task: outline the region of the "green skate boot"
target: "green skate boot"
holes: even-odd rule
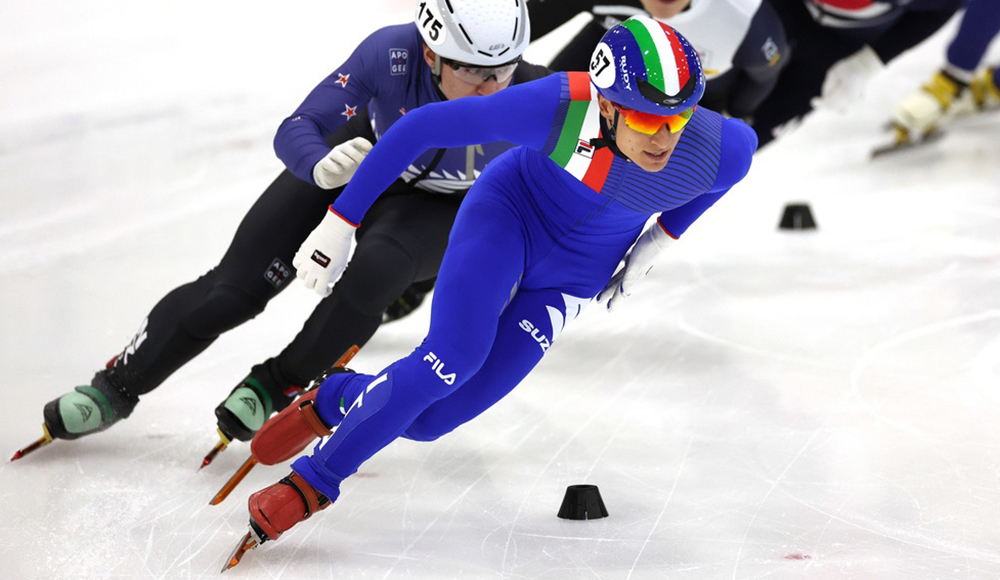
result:
[[[43,437],[27,447],[17,451],[11,460],[16,460],[56,439],[72,440],[106,429],[118,421],[129,416],[137,403],[138,397],[126,393],[112,386],[105,375],[106,370],[96,374],[90,385],[78,386],[72,391],[46,404],[43,409]]]
[[[249,375],[231,391],[230,395],[215,408],[219,441],[205,457],[199,470],[209,465],[220,452],[226,449],[233,440],[249,441],[274,411],[279,411],[287,406],[304,388],[293,385],[282,386],[270,369],[275,359],[270,359],[264,363],[253,367]]]
[[[138,401],[138,397],[129,395],[115,388],[106,377],[106,371],[95,374],[90,385],[78,386],[74,390],[46,404],[43,411],[45,426],[53,438],[72,440],[106,429],[118,421],[129,416]]]
[[[307,389],[280,381],[275,377],[280,376],[280,370],[275,369],[276,363],[275,359],[270,359],[263,364],[254,366],[250,373],[215,410],[217,421],[219,441],[204,458],[200,470],[210,464],[219,453],[226,449],[233,439],[244,441],[250,441],[273,413],[280,412]],[[309,383],[308,388],[317,388],[333,369],[343,368],[360,349],[355,344],[345,352],[340,359],[325,372]],[[243,476],[252,467],[256,460],[252,457],[244,464],[245,470]]]
[[[273,412],[279,411],[287,406],[303,388],[292,385],[281,385],[269,369],[269,361],[263,364],[254,366],[249,375],[231,391],[230,395],[215,409],[219,431],[230,440],[235,439],[249,442]]]

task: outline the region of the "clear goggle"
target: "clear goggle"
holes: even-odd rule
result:
[[[441,57],[441,62],[451,67],[454,72],[456,77],[469,84],[477,85],[485,82],[494,77],[498,83],[503,83],[509,80],[515,71],[521,59],[520,57],[510,62],[495,66],[481,66],[473,65]]]
[[[647,135],[652,135],[658,132],[660,128],[666,125],[670,133],[678,133],[684,128],[694,113],[696,106],[679,114],[663,116],[630,109],[614,103],[614,106],[622,116],[627,126],[634,130]]]

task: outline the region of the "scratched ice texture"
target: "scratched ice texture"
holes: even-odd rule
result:
[[[1000,112],[960,120],[934,145],[875,161],[867,159],[892,103],[922,82],[940,62],[952,25],[881,73],[849,115],[823,111],[757,157],[750,175],[672,247],[638,292],[614,315],[593,304],[564,332],[541,365],[510,397],[472,423],[433,444],[399,441],[363,466],[331,509],[250,554],[226,578],[267,579],[372,578],[641,579],[996,579],[1000,569]],[[148,310],[163,293],[215,265],[245,211],[281,168],[269,145],[277,124],[371,29],[410,18],[410,2],[371,2],[363,15],[341,3],[135,2],[9,3],[0,22],[0,382],[3,394],[2,449],[9,453],[39,437],[42,405],[88,378],[126,344]],[[279,350],[293,335],[318,298],[293,286],[255,320],[226,335],[143,400],[129,421],[77,442],[57,442],[22,460],[0,466],[0,555],[6,579],[213,579],[246,527],[246,495],[286,475],[287,467],[258,467],[222,506],[207,501],[249,453],[236,443],[203,472],[195,470],[215,440],[213,408],[252,365]],[[371,372],[407,353],[422,338],[430,313],[427,309],[382,329],[353,366]],[[611,517],[585,522],[559,520],[555,515],[566,485],[598,484]],[[788,202],[808,202],[820,227],[815,232],[779,232],[777,219]],[[580,19],[527,54],[544,62]]]

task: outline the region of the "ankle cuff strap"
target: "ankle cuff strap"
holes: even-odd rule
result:
[[[306,508],[306,512],[302,520],[308,519],[313,514],[325,508],[330,502],[326,497],[315,490],[297,473],[293,472],[282,481],[295,489],[302,499]]]
[[[315,401],[312,399],[308,399],[298,404],[298,409],[307,425],[320,437],[327,437],[333,433],[320,417],[315,407]]]

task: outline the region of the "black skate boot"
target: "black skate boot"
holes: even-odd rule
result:
[[[400,297],[389,306],[383,314],[383,323],[398,320],[407,316],[417,309],[422,303],[428,293],[434,288],[436,281],[436,277],[428,280],[414,283],[405,290]]]

